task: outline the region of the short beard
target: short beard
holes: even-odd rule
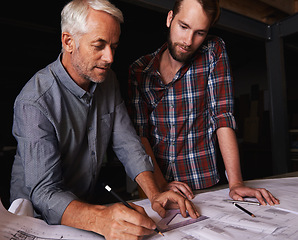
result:
[[[178,55],[175,50],[175,46],[176,47],[180,44],[175,43],[171,43],[173,42],[169,39],[168,40],[168,48],[169,52],[173,59],[179,62],[184,63],[191,59],[193,55],[193,53],[187,54]],[[184,46],[180,45],[183,47],[186,49],[187,49],[187,46]]]
[[[173,43],[170,37],[170,27],[169,29],[167,39],[168,48],[169,52],[173,59],[179,62],[184,63],[190,60],[194,54],[193,52],[189,52],[189,54],[184,54],[178,55],[175,50],[176,47],[179,46],[183,47],[183,48],[187,49],[191,48],[189,46],[183,45],[177,43]]]
[[[84,79],[90,82],[96,83],[100,83],[104,82],[107,74],[95,75],[88,75],[91,74],[93,69],[87,69],[87,67],[81,57],[79,46],[76,50],[76,52],[73,56],[73,60],[72,62],[73,66],[76,70],[77,73]],[[105,67],[110,68],[110,64],[103,64],[99,67]],[[93,68],[95,68],[94,66]]]

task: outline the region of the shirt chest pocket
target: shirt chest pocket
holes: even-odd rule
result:
[[[98,123],[98,136],[101,140],[102,141],[107,144],[109,142],[113,127],[113,123],[114,115],[113,113],[107,113],[109,114],[105,114],[101,116],[100,117]]]

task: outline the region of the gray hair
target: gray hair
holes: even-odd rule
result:
[[[119,23],[123,23],[124,21],[123,15],[121,11],[111,3],[107,0],[73,0],[66,5],[63,9],[61,13],[61,32],[67,32],[74,36],[75,38],[79,37],[83,34],[87,33],[88,29],[87,28],[87,19],[89,8],[96,10],[103,11],[109,14],[115,18]]]

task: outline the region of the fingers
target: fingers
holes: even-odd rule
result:
[[[267,203],[272,206],[276,204],[279,204],[279,200],[272,195],[269,191],[263,188],[251,188],[244,186],[239,186],[241,187],[237,187],[231,188],[230,195],[230,197],[234,199],[235,200],[239,200],[243,201],[244,200],[243,197],[255,197],[261,204],[262,205],[266,205]]]
[[[156,211],[161,217],[165,217],[165,207],[168,206],[175,207],[175,208],[179,207],[181,214],[184,217],[188,217],[187,212],[192,218],[196,218],[200,216],[200,215],[192,202],[187,199],[183,196],[172,191],[166,191],[168,192],[161,193],[158,197],[153,200],[152,205],[152,209]]]
[[[280,200],[276,198],[268,191],[268,192],[270,196],[273,201],[274,204],[280,204]]]
[[[141,237],[141,236],[148,235],[153,233],[153,229],[148,229],[139,225],[136,225],[129,222],[123,221],[121,223],[122,234],[129,234],[129,235]]]
[[[186,200],[188,201],[185,201],[186,208],[190,217],[194,219],[199,217],[200,215],[194,204],[190,201]]]
[[[181,214],[183,217],[187,217],[188,216],[187,213],[188,211],[189,216],[195,219],[196,217],[197,219],[200,215],[197,210],[195,206],[192,202],[185,198],[180,196],[179,197],[173,196],[176,200],[180,210]]]
[[[164,218],[166,214],[166,211],[164,206],[158,201],[154,201],[151,206],[154,211],[158,213],[161,218]]]
[[[230,194],[229,194],[232,199],[240,201],[244,201],[243,197],[242,197],[236,193],[234,192],[236,191],[230,191]]]
[[[266,202],[270,205],[272,206],[276,204],[279,204],[279,200],[274,197],[269,191],[263,188],[259,189],[256,189],[256,194],[255,196],[262,205],[266,205]]]
[[[138,226],[135,225],[125,221],[114,221],[109,227],[110,232],[109,233],[105,235],[105,239],[120,239],[122,240],[141,239],[142,236],[152,234],[153,232],[153,230],[149,230],[145,228]]]
[[[169,183],[167,187],[167,190],[172,190],[177,193],[185,196],[190,200],[194,198],[194,195],[191,189],[186,183],[176,181],[172,181],[174,182]]]
[[[115,204],[110,207],[106,209],[110,211],[105,213],[106,221],[106,225],[104,235],[106,239],[141,239],[142,236],[152,234],[156,226],[154,222],[147,215],[143,208],[133,204],[131,204],[135,210],[131,209],[127,207],[122,204]]]
[[[156,228],[156,224],[154,223],[152,219],[150,219],[144,209],[144,208],[141,207],[132,203],[129,204],[134,208],[134,210],[130,209],[125,206],[121,204],[120,203],[121,210],[120,210],[125,217],[122,218],[124,222],[125,222],[129,223],[133,225],[142,227],[146,229],[152,230]]]

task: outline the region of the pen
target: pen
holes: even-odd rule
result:
[[[255,201],[244,201],[238,200],[228,199],[223,200],[226,202],[235,203],[243,204],[252,205],[256,205],[260,206],[260,203]]]
[[[117,194],[112,190],[110,186],[106,185],[105,184],[105,189],[112,194],[127,207],[133,210],[136,210],[124,200]],[[156,228],[155,227],[154,231],[162,236],[165,236]]]
[[[253,217],[257,217],[255,215],[247,210],[236,203],[234,203],[235,206],[249,215]]]

